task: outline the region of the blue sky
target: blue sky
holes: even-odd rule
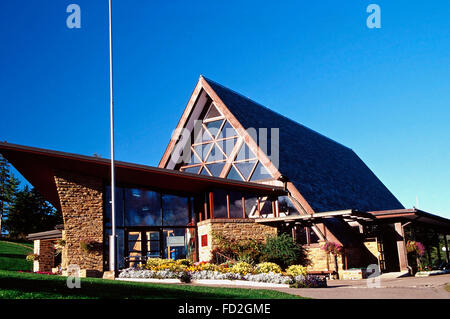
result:
[[[200,74],[219,82],[353,149],[406,207],[413,207],[419,199],[419,208],[450,218],[450,22],[449,1],[313,1],[273,2],[249,1],[164,1],[113,0],[116,127],[116,157],[120,160],[156,166],[167,144]],[[8,142],[89,155],[96,153],[109,158],[109,114],[107,0],[27,0],[26,2],[4,1],[0,2],[0,100],[1,116],[0,139]],[[81,29],[68,29],[66,8],[71,2],[81,6]],[[368,29],[366,8],[371,2],[381,6],[381,29]]]

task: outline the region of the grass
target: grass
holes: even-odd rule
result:
[[[77,288],[69,289],[66,284],[67,277],[52,275],[43,275],[0,270],[0,298],[7,299],[102,299],[106,298],[121,299],[233,299],[295,299],[302,298],[273,290],[211,287],[174,284],[135,283],[92,278],[81,278],[81,288]]]
[[[447,284],[445,287],[446,291],[449,292],[450,292],[450,284]]]
[[[20,243],[4,241],[0,241],[0,270],[16,270],[31,271],[33,266],[32,262],[26,260],[26,255],[33,252],[32,244]]]

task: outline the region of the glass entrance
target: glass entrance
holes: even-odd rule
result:
[[[195,228],[175,227],[170,228],[158,227],[150,227],[152,228],[128,229],[125,230],[125,267],[135,267],[145,264],[148,258],[165,258],[174,260],[187,258],[195,252]]]

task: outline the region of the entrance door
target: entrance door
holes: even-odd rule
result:
[[[161,257],[162,243],[160,239],[162,238],[161,229],[155,229],[153,230],[125,230],[125,263],[127,267],[132,267],[144,264],[148,258],[156,258]]]

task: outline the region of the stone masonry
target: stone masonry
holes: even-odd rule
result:
[[[51,271],[54,264],[54,246],[57,241],[50,239],[45,240],[34,240],[34,254],[39,255],[38,260],[34,260],[33,265],[33,271],[36,272],[38,271],[49,272]]]
[[[55,177],[56,185],[61,205],[64,223],[63,240],[67,241],[62,253],[62,267],[65,268],[72,264],[76,264],[82,269],[98,271],[103,271],[103,253],[102,249],[103,243],[103,185],[101,179],[72,173],[64,171],[55,171]],[[96,248],[94,251],[83,251],[80,246],[80,241],[87,241],[94,244]]]
[[[213,238],[213,234],[217,234],[229,238],[238,238],[243,240],[248,239],[254,239],[260,241],[264,241],[269,236],[277,236],[277,228],[256,223],[253,219],[209,219],[197,223],[198,229],[199,257],[199,261],[209,261],[211,258],[211,251],[217,247],[217,239]],[[205,234],[206,236],[206,246],[205,243]]]

